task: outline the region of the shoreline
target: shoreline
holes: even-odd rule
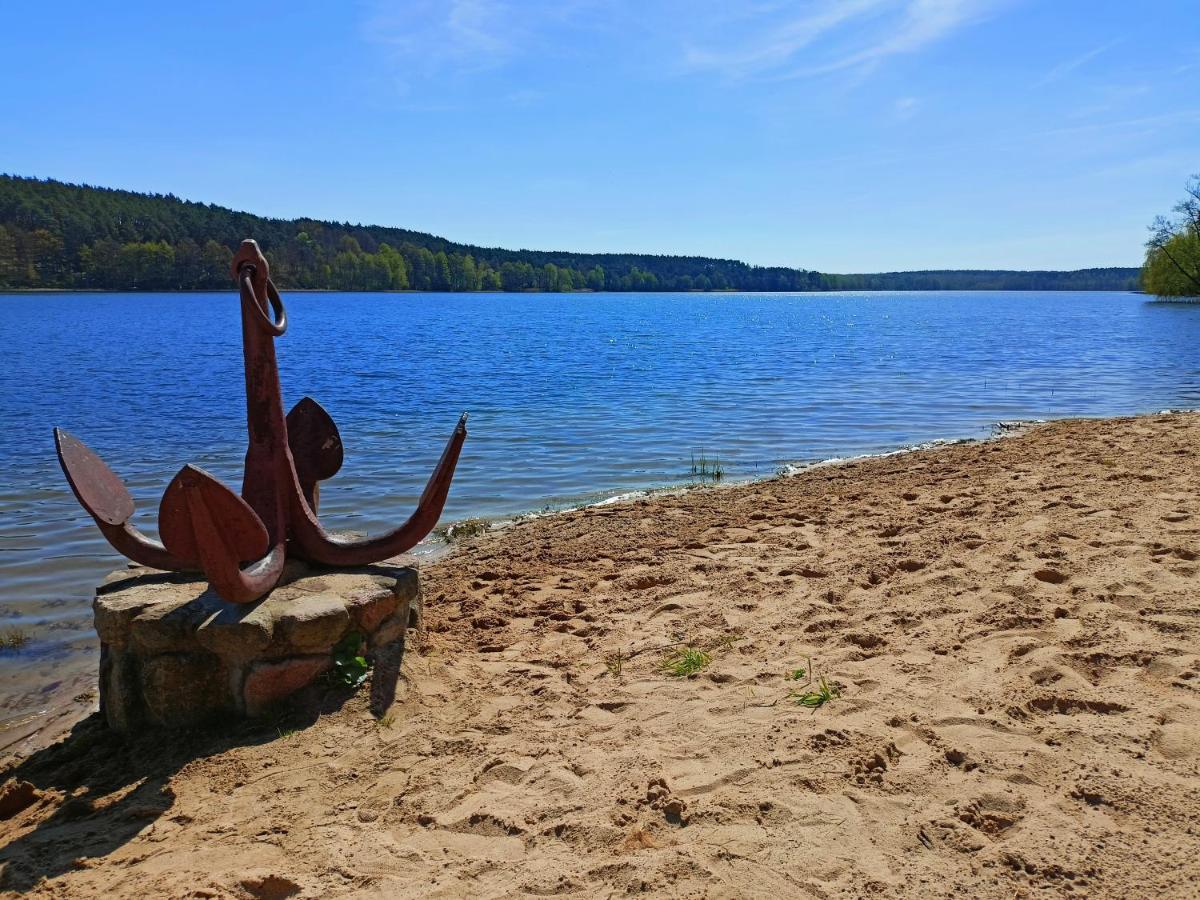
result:
[[[775,473],[744,478],[634,489],[596,499],[569,501],[564,505],[529,510],[509,516],[470,518],[447,523],[448,528],[475,521],[486,523],[482,535],[499,534],[520,524],[588,509],[635,501],[651,501],[684,495],[696,491],[737,488],[781,478],[790,478],[814,469],[879,458],[925,452],[947,446],[996,440],[1022,433],[1043,420],[1022,420],[1015,422],[998,422],[991,425],[993,433],[983,437],[939,438],[880,452],[816,460],[809,463],[788,463]],[[75,672],[53,691],[46,691],[45,707],[18,712],[0,721],[0,768],[13,765],[22,758],[63,738],[76,724],[97,711],[98,691],[94,674]],[[420,568],[440,562],[462,551],[471,539],[443,539],[423,549],[417,548],[401,558]]]
[[[1170,895],[1200,878],[1200,652],[1194,588],[1200,575],[1200,477],[1187,462],[1200,452],[1200,413],[1044,422],[1019,435],[813,467],[793,476],[579,508],[474,537],[423,570],[426,628],[407,655],[393,716],[372,720],[363,693],[322,705],[310,716],[233,726],[219,733],[147,733],[119,742],[86,720],[69,737],[5,774],[30,783],[36,802],[0,823],[4,887],[30,896],[259,895],[265,883],[280,896],[496,896],[649,891],[658,895],[981,896],[1082,892],[1099,897]],[[694,674],[676,678],[665,667],[681,647],[700,653]],[[814,707],[796,702],[824,683],[830,695]]]
[[[734,489],[779,479],[795,477],[817,469],[937,450],[946,447],[995,441],[1017,436],[1037,426],[1059,422],[1104,420],[1115,417],[1098,416],[1094,417],[1070,417],[1049,420],[1037,419],[1001,421],[990,424],[991,434],[979,437],[936,438],[887,450],[783,464],[774,473],[753,475],[742,478],[716,479],[700,476],[691,483],[635,488],[595,499],[568,501],[562,506],[548,506],[515,514],[495,517],[472,517],[447,523],[449,528],[468,522],[483,522],[487,526],[483,533],[496,533],[521,523],[593,508],[634,501],[651,501],[662,498],[676,497],[700,490]],[[425,560],[441,560],[457,549],[453,540],[444,540],[440,546],[428,553],[414,553],[410,555]],[[1194,412],[1191,410],[1161,410],[1153,413],[1138,413],[1135,417]]]
[[[934,452],[948,447],[981,444],[1017,437],[1038,426],[1079,421],[1104,422],[1114,417],[1073,417],[1053,420],[1019,420],[995,422],[990,425],[992,433],[981,437],[938,438],[879,452],[785,464],[778,472],[745,478],[634,489],[598,499],[570,501],[565,505],[531,510],[509,516],[470,518],[447,523],[449,529],[466,522],[481,521],[486,527],[477,535],[487,537],[505,534],[517,526],[591,510],[631,503],[645,504],[707,491],[734,490],[801,476],[810,472],[871,461]],[[94,675],[74,673],[53,691],[47,691],[45,708],[19,712],[0,722],[0,768],[7,768],[27,756],[63,738],[78,723],[96,711],[98,693]],[[461,539],[444,538],[423,550],[419,547],[397,559],[421,568],[444,562],[465,551],[475,542],[476,535]],[[1138,418],[1191,413],[1196,411],[1172,409],[1120,418]]]

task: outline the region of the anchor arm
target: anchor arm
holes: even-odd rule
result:
[[[412,514],[404,524],[385,534],[373,538],[350,540],[334,537],[324,530],[297,483],[291,493],[291,521],[292,537],[302,556],[319,564],[353,566],[374,563],[406,552],[427,536],[436,524],[443,510],[460,453],[467,434],[467,414],[463,413]]]
[[[170,553],[163,544],[148,537],[129,522],[136,508],[132,497],[121,480],[94,452],[73,435],[56,427],[54,433],[58,459],[69,484],[78,501],[95,521],[101,532],[113,548],[135,562],[156,569],[172,571],[194,571],[200,568],[198,557]]]

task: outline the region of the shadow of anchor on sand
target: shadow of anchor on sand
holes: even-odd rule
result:
[[[39,751],[0,774],[4,788],[0,798],[0,889],[24,893],[46,880],[85,866],[84,859],[103,857],[122,847],[158,819],[170,820],[175,799],[172,778],[189,763],[217,756],[234,748],[267,745],[315,723],[322,716],[337,712],[357,693],[355,688],[316,683],[292,696],[269,715],[253,720],[227,720],[207,729],[178,730],[156,729],[123,736],[109,730],[98,712],[79,722],[64,740]],[[394,701],[405,642],[398,642],[377,654],[370,678],[369,706],[378,716]]]

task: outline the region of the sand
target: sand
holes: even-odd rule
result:
[[[87,719],[64,744],[37,753],[9,776],[34,786],[0,795],[0,814],[27,805],[0,824],[5,888],[49,897],[418,897],[597,896],[831,897],[1196,896],[1200,891],[1200,501],[1200,416],[1182,414],[1041,425],[1020,436],[819,468],[786,478],[573,511],[482,536],[424,571],[428,633],[408,652],[394,715],[375,723],[362,696],[326,695],[306,711],[219,737],[159,734],[123,745]],[[807,682],[786,677],[808,661],[841,695],[815,710],[796,703]],[[672,646],[704,649],[712,659],[698,675],[675,678],[661,667]]]

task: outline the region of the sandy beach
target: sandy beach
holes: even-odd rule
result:
[[[367,712],[366,695],[312,697],[309,708],[221,735],[158,734],[123,743],[90,719],[8,772],[0,801],[1,883],[10,896],[223,898],[604,896],[827,897],[1195,896],[1200,879],[1200,501],[1200,414],[1049,423],[1008,438],[838,464],[771,480],[594,507],[534,520],[474,539],[423,571],[426,631],[408,650],[394,712],[379,723]],[[671,675],[663,661],[684,648],[704,652],[709,662],[691,677]],[[832,699],[814,709],[796,701],[824,678]]]

